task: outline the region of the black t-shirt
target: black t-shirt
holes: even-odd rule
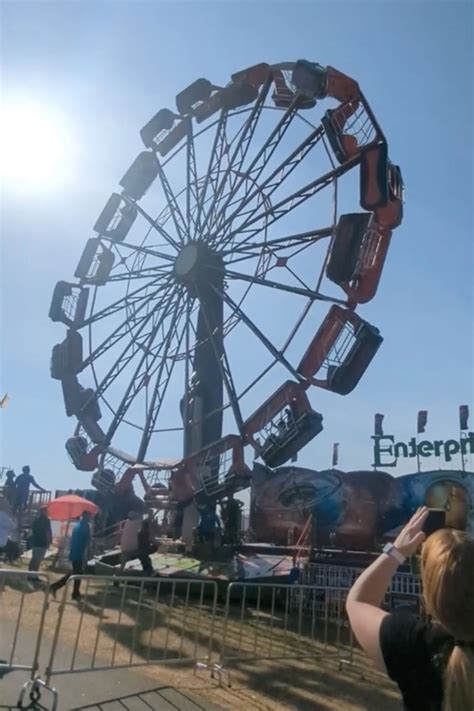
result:
[[[387,616],[382,622],[380,630],[380,644],[388,675],[397,683],[402,694],[405,711],[442,711],[443,689],[442,681],[445,664],[453,647],[453,638],[444,631],[439,625],[421,622],[407,611],[400,610]]]
[[[51,541],[51,524],[49,518],[41,516],[33,520],[32,527],[32,532],[31,543],[32,547],[48,547]]]

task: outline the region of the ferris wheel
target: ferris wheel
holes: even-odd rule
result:
[[[245,448],[273,468],[290,460],[323,429],[322,416],[310,404],[316,387],[342,396],[354,390],[383,340],[378,330],[355,311],[375,296],[392,233],[402,220],[403,186],[400,169],[389,160],[386,138],[356,81],[331,67],[301,60],[295,63],[259,64],[235,73],[224,87],[201,77],[176,96],[176,109],[161,108],[139,132],[144,146],[118,183],[94,225],[95,236],[87,240],[72,281],[61,281],[55,286],[49,316],[67,327],[65,339],[52,349],[51,376],[61,382],[66,413],[77,420],[74,433],[65,446],[76,467],[116,486],[125,472],[138,465],[151,476],[163,470],[170,472],[173,498],[184,503],[199,495],[216,499],[248,486],[250,472],[245,462]]]

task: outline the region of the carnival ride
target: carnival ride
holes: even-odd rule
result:
[[[357,308],[375,297],[392,234],[402,220],[403,186],[400,168],[389,160],[386,138],[357,82],[335,69],[299,59],[296,63],[258,64],[233,74],[225,87],[200,77],[176,96],[176,109],[161,108],[139,132],[144,147],[119,181],[121,192],[112,192],[97,220],[71,280],[56,283],[48,316],[67,328],[64,340],[53,347],[50,375],[61,383],[66,413],[78,422],[65,447],[77,470],[93,473],[94,486],[117,496],[129,491],[135,474],[140,474],[150,504],[156,511],[197,502],[212,505],[249,486],[251,475],[244,450],[271,467],[288,462],[322,430],[322,415],[313,409],[310,398],[313,387],[347,396],[361,379],[383,340],[378,329],[359,316]],[[327,311],[315,329],[317,303]],[[321,119],[317,110],[322,100],[329,102]],[[182,445],[182,457],[166,460]]]

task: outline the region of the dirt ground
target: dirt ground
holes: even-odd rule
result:
[[[135,666],[140,673],[154,679],[157,683],[191,691],[226,709],[255,709],[335,711],[400,711],[401,703],[397,689],[388,679],[371,668],[359,651],[355,649],[353,664],[342,663],[334,647],[320,644],[314,637],[305,637],[274,627],[273,615],[268,615],[269,620],[241,618],[238,611],[224,629],[224,620],[218,609],[214,626],[214,649],[209,649],[208,631],[213,617],[210,603],[202,600],[188,601],[188,605],[167,599],[151,599],[150,592],[141,593],[136,589],[108,588],[105,595],[102,588],[91,586],[83,603],[67,603],[64,608],[58,650],[53,667],[63,669],[95,666],[104,669],[113,666]],[[22,604],[21,628],[30,631],[37,628],[41,613],[42,596],[36,584],[6,585],[1,597],[1,616],[14,621]],[[189,660],[196,657],[218,661],[224,634],[228,656],[238,656],[244,659],[225,662],[220,684],[207,669],[196,670]],[[44,637],[51,642],[61,608],[60,601],[51,600],[46,614]],[[269,644],[273,646],[269,656],[278,657],[280,648],[283,659],[263,660]],[[163,649],[168,660],[163,661]]]

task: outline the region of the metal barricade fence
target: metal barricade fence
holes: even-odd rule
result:
[[[6,569],[0,569],[0,677],[10,671],[21,670],[29,673],[30,679],[34,679],[39,667],[39,657],[49,595],[49,579],[46,574]],[[32,595],[41,596],[40,605],[28,605],[28,598]]]
[[[383,601],[383,608],[391,612],[400,607],[409,608],[411,613],[423,619],[427,617],[423,606],[422,583],[420,575],[409,572],[398,572],[393,577]],[[301,574],[301,582],[308,585],[315,585],[319,587],[335,587],[348,592],[363,570],[355,567],[348,567],[331,564],[319,564],[311,563],[306,565]]]
[[[228,589],[219,668],[224,672],[229,662],[258,660],[299,659],[321,656],[335,656],[341,664],[345,662],[351,663],[353,658],[353,637],[345,612],[345,603],[348,591],[340,588],[304,585],[243,583],[232,583]]]
[[[315,585],[319,587],[331,587],[349,589],[353,584],[359,575],[363,572],[364,568],[360,568],[323,563],[307,563],[304,567],[301,573],[301,583],[309,585]]]
[[[301,582],[307,585],[315,585],[318,587],[332,587],[344,589],[350,589],[355,581],[364,570],[364,568],[360,568],[326,564],[312,563],[306,565],[302,572],[301,578]],[[421,595],[422,591],[421,579],[420,575],[409,573],[396,573],[392,580],[387,594]]]
[[[187,579],[105,576],[71,576],[66,584],[60,604],[58,617],[46,675],[46,684],[56,675],[99,670],[100,671],[149,665],[209,661],[213,653],[214,633],[218,590],[216,582]],[[77,602],[70,605],[69,600],[75,581],[80,581],[82,598]]]

